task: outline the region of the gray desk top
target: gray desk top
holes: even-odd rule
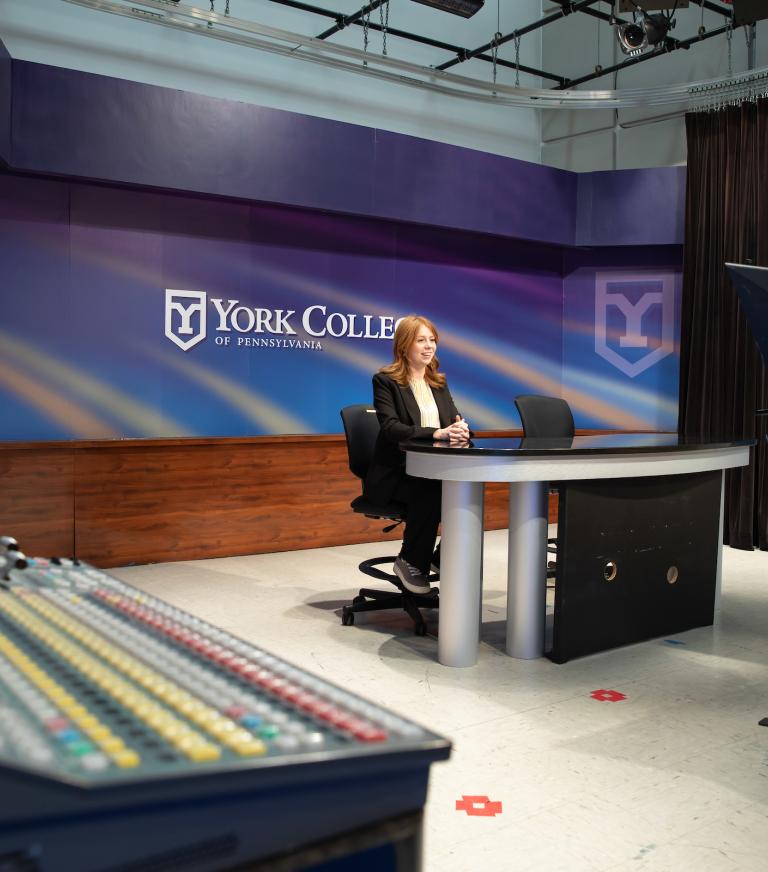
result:
[[[460,445],[424,440],[410,440],[399,444],[402,449],[409,452],[426,453],[448,452],[451,456],[466,455],[478,455],[488,457],[527,457],[563,455],[572,456],[602,456],[614,454],[646,454],[678,452],[687,453],[698,451],[753,446],[756,440],[712,440],[694,439],[669,433],[621,433],[579,436],[564,438],[478,437],[465,444]]]

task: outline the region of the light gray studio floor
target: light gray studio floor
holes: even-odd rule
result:
[[[757,722],[768,715],[768,553],[725,550],[722,609],[716,626],[678,634],[676,644],[660,639],[557,665],[548,660],[518,661],[504,655],[506,531],[486,534],[483,628],[479,662],[474,668],[452,669],[436,663],[436,622],[427,637],[416,638],[405,615],[375,616],[350,628],[340,625],[339,610],[363,580],[356,567],[361,559],[386,553],[392,546],[375,544],[116,569],[113,574],[311,671],[366,696],[450,738],[455,746],[450,761],[432,767],[426,814],[425,869],[429,872],[754,872],[768,871],[768,729]],[[469,816],[455,807],[463,795],[484,795],[503,805],[496,816]],[[627,698],[618,702],[596,701],[590,694],[599,689],[618,691]]]

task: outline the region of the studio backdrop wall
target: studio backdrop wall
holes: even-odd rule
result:
[[[567,393],[580,426],[593,428],[675,429],[679,266],[674,253],[658,247],[601,249],[566,257],[552,246],[419,226],[266,206],[24,178],[0,177],[0,255],[5,313],[0,331],[0,400],[3,406],[0,437],[6,440],[247,435],[339,432],[339,407],[370,398],[370,375],[391,358],[391,340],[396,319],[414,311],[433,318],[441,333],[439,355],[463,413],[478,431],[519,426],[512,400],[517,393]]]
[[[243,553],[371,540],[381,533],[348,511],[357,487],[346,467],[338,410],[345,404],[371,399],[370,375],[391,358],[391,332],[398,318],[415,310],[431,317],[440,329],[439,356],[461,410],[477,431],[519,427],[513,399],[517,393],[563,394],[573,406],[577,427],[592,429],[675,429],[684,169],[576,175],[425,140],[13,60],[0,64],[0,97],[11,123],[0,134],[6,170],[0,177],[0,289],[4,315],[0,329],[0,466],[0,521],[37,553],[75,553],[102,565]],[[487,500],[489,526],[505,526],[503,494]]]

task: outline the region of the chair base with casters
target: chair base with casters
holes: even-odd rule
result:
[[[393,563],[395,556],[372,558],[361,562],[358,567],[361,572],[371,577],[392,583],[398,590],[392,591],[377,589],[361,588],[350,604],[342,607],[342,625],[351,626],[355,621],[355,614],[363,612],[371,612],[395,609],[402,609],[410,616],[414,623],[414,632],[418,637],[426,634],[427,626],[419,608],[439,608],[439,594],[435,588],[430,594],[415,594],[407,590],[393,573],[388,573],[377,568],[380,564]]]
[[[419,608],[438,608],[439,600],[436,589],[429,594],[415,594],[405,588],[397,576],[377,568],[380,564],[393,563],[396,558],[387,556],[368,559],[359,564],[359,570],[369,577],[388,582],[397,590],[361,589],[350,605],[344,606],[342,610],[342,623],[346,626],[354,624],[355,613],[399,609],[403,609],[413,620],[416,635],[424,636],[426,632],[426,625]],[[365,481],[379,432],[379,425],[375,408],[362,404],[344,407],[341,412],[348,452],[350,470],[361,482]],[[388,533],[406,519],[406,505],[397,502],[383,503],[374,502],[361,494],[350,503],[354,512],[373,520],[393,522],[383,530]],[[430,580],[437,580],[437,576],[433,575]]]

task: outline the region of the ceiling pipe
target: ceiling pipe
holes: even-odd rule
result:
[[[627,68],[678,49],[687,49],[694,44],[727,32],[730,27],[730,24],[717,29],[700,34],[683,41],[674,41],[645,54],[634,57],[613,66],[602,69],[599,73],[592,73],[577,79],[569,80],[563,85],[556,86],[553,90],[570,89],[584,83]]]
[[[458,55],[453,59],[435,67],[436,70],[444,71],[457,64],[473,58],[480,54],[513,40],[517,39],[550,23],[561,19],[571,14],[601,1],[602,0],[581,0],[576,3],[570,3],[562,9],[532,23],[503,36],[498,40],[491,41],[476,49]]]
[[[410,34],[391,27],[386,27],[387,34],[408,39],[415,42],[448,51],[458,55],[468,51],[467,49],[414,34]],[[497,57],[495,62],[499,66],[515,70],[554,81],[561,85],[566,84],[567,78],[546,71],[524,65],[517,65],[513,62]],[[481,54],[473,56],[475,60],[481,60],[493,63],[494,59],[492,55]],[[368,26],[379,33],[385,29],[371,21]]]
[[[374,0],[371,3],[349,16],[339,15],[335,26],[330,28],[317,36],[316,39],[325,39],[337,33],[351,24],[358,23],[367,15],[372,11],[381,6],[390,0]]]
[[[626,23],[624,20],[618,17],[600,10],[587,7],[580,10],[583,13],[610,23]],[[572,5],[571,0],[554,0],[552,1],[565,8]]]
[[[733,13],[732,9],[722,5],[714,3],[709,0],[691,0],[696,4],[709,10],[717,13],[725,17],[730,19],[733,17]]]
[[[363,26],[362,18],[368,8],[373,9],[386,0],[370,5],[349,16],[345,16],[341,13],[295,0],[271,0],[271,2],[337,20],[337,26],[330,28],[319,35],[316,39],[325,39],[352,24]],[[431,47],[450,52],[457,55],[469,52],[465,48],[388,26],[385,31],[393,36]],[[565,77],[532,67],[520,65],[519,71],[553,81],[561,85],[567,81]],[[518,65],[500,58],[496,58],[497,65],[512,69],[518,69]],[[385,28],[374,22],[369,22],[367,27],[377,32],[382,32]],[[491,55],[479,54],[475,58],[492,64],[494,59]]]
[[[518,87],[439,71],[422,65],[323,41],[300,34],[174,2],[172,6],[165,0],[62,0],[72,4],[222,41],[382,80],[394,84],[418,88],[428,92],[497,106],[563,109],[627,108],[687,104],[697,99],[695,93],[717,89],[721,100],[741,93],[745,80],[725,77],[690,83],[672,83],[659,87],[634,88],[619,90],[566,90]],[[749,80],[768,80],[768,66],[752,72]]]

